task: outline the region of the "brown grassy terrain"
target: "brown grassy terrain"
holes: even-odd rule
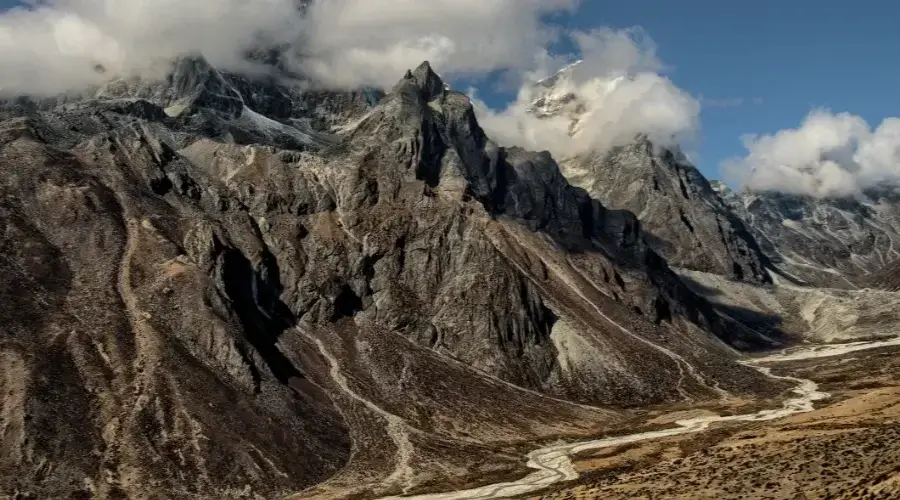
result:
[[[708,498],[727,499],[900,498],[900,349],[882,349],[855,353],[847,356],[786,363],[776,367],[776,372],[814,380],[834,396],[814,411],[770,422],[718,425],[701,434],[686,435],[587,453],[577,458],[576,465],[582,474],[579,479],[548,491],[536,498],[558,499],[621,498]]]

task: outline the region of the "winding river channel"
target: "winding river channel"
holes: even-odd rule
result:
[[[749,414],[726,416],[708,416],[676,421],[675,427],[615,437],[553,445],[534,450],[527,455],[527,465],[535,471],[520,480],[498,483],[470,489],[443,493],[401,497],[385,497],[392,500],[472,500],[506,498],[536,492],[554,484],[575,479],[579,476],[570,457],[586,451],[613,447],[671,436],[702,432],[716,422],[752,421],[767,421],[814,410],[814,402],[828,398],[830,394],[818,390],[817,384],[813,381],[772,374],[766,363],[831,357],[869,349],[891,346],[900,346],[900,337],[888,340],[830,345],[818,345],[791,349],[769,356],[750,359],[743,362],[773,378],[795,382],[797,386],[793,389],[794,397],[785,401],[780,408],[765,410]]]

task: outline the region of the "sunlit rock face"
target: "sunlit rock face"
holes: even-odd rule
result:
[[[756,241],[739,218],[720,198],[703,176],[676,147],[654,144],[645,133],[611,147],[584,148],[578,137],[592,132],[584,129],[592,123],[590,113],[602,113],[602,106],[592,105],[591,100],[602,100],[624,82],[625,76],[608,79],[603,85],[587,87],[600,90],[588,96],[578,94],[585,87],[577,85],[574,78],[580,63],[575,63],[550,78],[535,84],[533,102],[529,109],[534,116],[547,120],[565,120],[568,124],[568,132],[573,138],[571,155],[567,150],[557,151],[561,170],[571,184],[585,189],[590,196],[610,208],[627,210],[637,215],[649,243],[673,266],[719,274],[736,279],[759,283],[768,282],[767,261]]]

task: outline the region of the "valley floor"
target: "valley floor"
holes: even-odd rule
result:
[[[900,498],[900,340],[823,346],[804,347],[749,362],[761,369],[798,383],[789,393],[763,401],[732,399],[719,404],[667,406],[638,411],[634,422],[602,439],[547,446],[528,454],[530,471],[487,486],[409,497],[423,500],[484,498],[555,499],[679,498],[688,499]]]
[[[583,453],[572,458],[579,477],[524,498],[561,499],[672,498],[689,499],[706,498],[727,499],[900,498],[900,348],[892,346],[830,357],[769,363],[774,372],[817,382],[820,390],[831,393],[830,398],[817,404],[817,410],[767,422],[727,422],[716,424],[704,432],[666,437]],[[670,409],[653,412],[646,423],[653,424],[732,411],[727,408],[703,408],[683,411],[673,416]]]

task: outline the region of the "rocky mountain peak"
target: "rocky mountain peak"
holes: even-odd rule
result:
[[[567,117],[571,122],[569,133],[575,136],[580,130],[579,125],[586,111],[586,106],[581,96],[577,94],[573,77],[575,69],[580,63],[580,61],[564,68],[552,76],[536,83],[532,89],[532,103],[527,107],[530,113],[539,118],[547,118],[561,116]]]
[[[143,99],[161,104],[170,116],[177,116],[183,113],[189,114],[201,109],[215,113],[223,119],[233,119],[241,116],[244,106],[243,98],[203,56],[198,54],[180,57],[173,62],[168,70],[160,71],[164,76],[157,78],[152,77],[120,79],[116,79],[102,86],[94,95],[99,98],[112,99],[118,98]]]
[[[653,248],[674,266],[717,273],[734,278],[756,282],[766,282],[770,279],[765,271],[766,260],[754,239],[741,222],[719,198],[708,182],[677,147],[665,148],[651,142],[647,134],[637,134],[631,142],[603,152],[587,152],[560,160],[562,171],[570,183],[586,190],[589,195],[609,208],[627,210],[637,214]],[[565,117],[572,121],[568,133],[577,137],[590,106],[577,91],[576,78],[580,63],[575,63],[534,86],[531,113],[540,118]],[[612,90],[622,78],[615,78],[606,83]]]
[[[203,56],[180,57],[173,66],[173,70],[168,77],[168,81],[176,106],[193,107],[201,107],[214,110],[228,117],[239,117],[245,105],[240,95],[225,79],[219,71],[212,67]]]
[[[414,80],[422,92],[423,98],[427,101],[431,101],[439,97],[446,92],[449,88],[432,68],[429,62],[425,61],[414,70],[407,73],[409,79]]]
[[[589,78],[582,74],[583,70],[582,61],[578,60],[563,68],[553,75],[534,84],[531,89],[531,102],[527,110],[537,118],[565,117],[570,121],[569,130],[570,135],[576,136],[582,132],[589,114],[594,112],[590,103],[585,96],[581,94],[581,87]],[[600,90],[607,92],[612,92],[625,80],[632,77],[627,75],[608,76],[596,83],[600,83]]]
[[[714,179],[709,181],[710,187],[720,195],[729,196],[736,193],[723,181]]]
[[[450,90],[440,77],[432,68],[429,62],[425,61],[414,70],[408,70],[404,76],[394,87],[390,93],[395,94],[402,92],[403,85],[413,85],[418,89],[421,97],[424,102],[430,102],[440,97]]]
[[[496,188],[497,178],[496,168],[500,155],[500,148],[490,142],[478,122],[470,99],[464,94],[450,90],[427,62],[408,72],[353,131],[350,143],[371,156],[376,148],[382,156],[380,175],[388,175],[386,171],[400,167],[401,171],[390,174],[405,179],[413,178],[424,182],[430,192],[457,199],[472,197],[482,200],[489,199]],[[380,152],[382,143],[396,143],[395,150]],[[372,144],[373,137],[379,137],[380,144]]]

